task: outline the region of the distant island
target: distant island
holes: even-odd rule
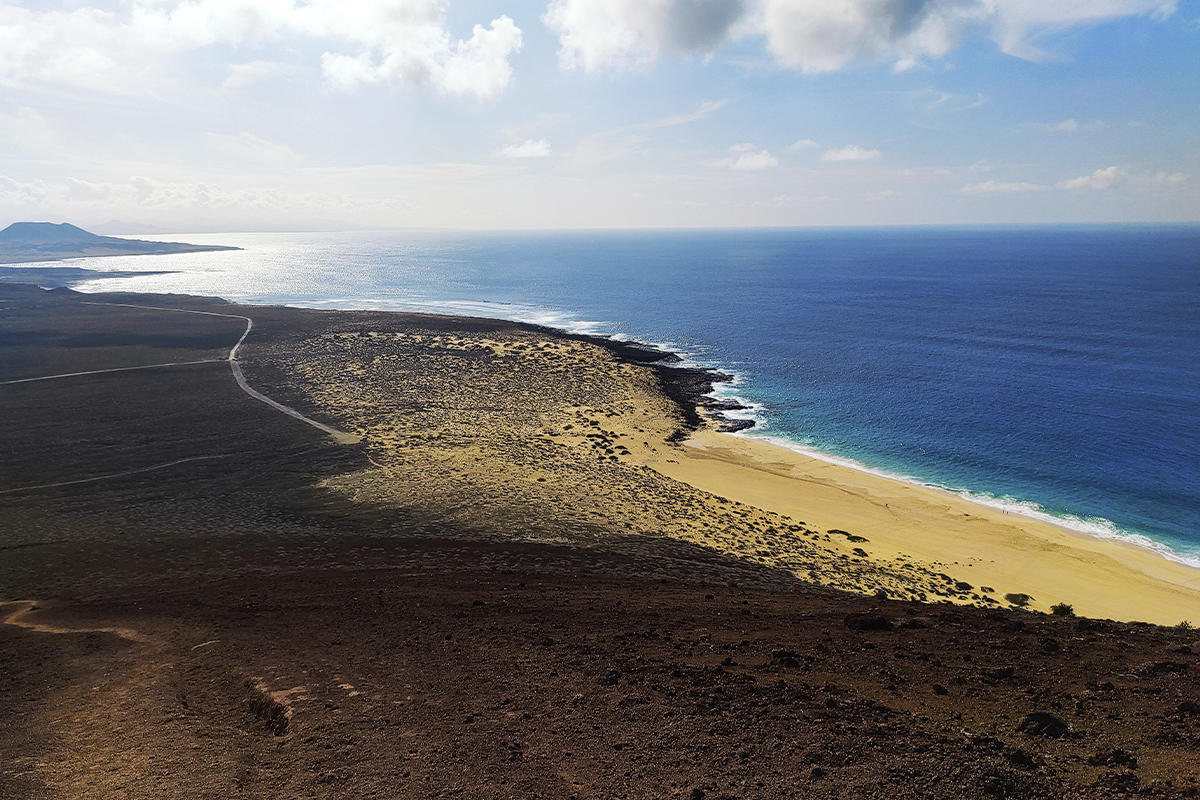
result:
[[[238,247],[138,240],[96,235],[69,223],[17,222],[0,231],[0,264],[5,264],[62,260],[70,258],[160,254],[237,250],[242,249]]]

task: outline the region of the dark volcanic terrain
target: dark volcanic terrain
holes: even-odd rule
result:
[[[0,602],[0,793],[3,798],[720,798],[1065,798],[1200,796],[1200,634],[1196,630],[864,597],[800,581],[794,573],[652,530],[679,530],[694,495],[651,474],[641,479],[657,509],[632,532],[601,512],[553,514],[554,486],[518,496],[508,483],[455,483],[454,461],[438,460],[438,438],[392,464],[399,501],[370,485],[356,498],[352,477],[373,468],[378,449],[345,444],[246,395],[234,382],[226,356],[246,326],[235,318],[88,304],[129,303],[253,317],[256,325],[239,357],[254,388],[328,425],[346,426],[304,391],[299,369],[332,369],[335,349],[310,362],[300,343],[384,324],[383,315],[235,307],[205,298],[97,295],[0,285]],[[480,320],[389,316],[423,335],[526,335],[522,325]],[[588,482],[645,472],[590,455]],[[443,396],[424,395],[411,411],[432,421],[456,390],[447,384]],[[438,384],[412,359],[412,381],[432,392]],[[407,443],[417,428],[393,434]]]

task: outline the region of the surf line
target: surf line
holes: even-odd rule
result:
[[[329,435],[340,444],[350,444],[358,442],[360,437],[337,429],[303,415],[296,410],[271,399],[249,386],[236,356],[237,352],[249,335],[253,327],[253,320],[247,316],[186,309],[117,303],[99,303],[83,301],[85,305],[108,306],[204,315],[245,320],[246,327],[241,336],[231,349],[226,360],[239,387],[251,397],[270,406],[278,411],[314,427]]]

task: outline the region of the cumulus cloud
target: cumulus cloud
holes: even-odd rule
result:
[[[778,160],[766,150],[755,153],[743,153],[730,165],[732,169],[747,171],[755,171],[774,167],[778,166]]]
[[[1126,174],[1116,166],[1112,166],[1102,169],[1097,169],[1090,175],[1063,181],[1055,185],[1061,189],[1082,189],[1103,190],[1111,188],[1124,180]]]
[[[863,161],[878,160],[882,155],[881,151],[874,149],[868,150],[855,145],[849,145],[845,147],[827,150],[820,159],[825,162],[852,161]]]
[[[551,0],[542,21],[560,38],[560,65],[590,71],[635,67],[649,63],[664,53],[710,53],[730,39],[751,36],[761,37],[778,64],[815,73],[836,70],[855,60],[892,60],[900,71],[914,67],[922,58],[943,56],[969,36],[982,36],[997,43],[1006,52],[1029,60],[1046,57],[1036,43],[1044,36],[1077,25],[1133,15],[1165,16],[1174,12],[1177,0],[1107,0],[1034,3],[1029,0]]]
[[[564,69],[581,68],[590,72],[648,64],[664,53],[712,52],[728,38],[733,27],[746,13],[749,6],[745,0],[552,0],[541,20],[560,39],[559,62]]]
[[[552,155],[551,145],[547,139],[543,138],[538,140],[528,139],[518,145],[508,145],[500,148],[497,152],[500,156],[519,159],[548,157]]]
[[[151,89],[164,69],[185,53],[209,46],[263,47],[288,37],[305,37],[331,46],[321,58],[322,73],[332,86],[343,90],[374,83],[410,86],[429,85],[446,94],[492,97],[513,78],[508,58],[522,47],[522,32],[506,15],[494,19],[488,28],[475,24],[470,39],[454,41],[445,25],[446,0],[147,0],[134,0],[117,12],[95,8],[38,12],[14,6],[0,6],[0,85],[59,84],[109,93],[134,93]],[[231,67],[227,89],[279,72],[266,60]]]
[[[811,139],[801,139],[790,145],[787,149],[788,152],[795,152],[800,150],[816,148],[820,145],[815,141]]]
[[[1149,177],[1151,182],[1161,185],[1172,186],[1182,184],[1188,179],[1188,175],[1184,173],[1168,173],[1160,171]]]
[[[29,182],[20,182],[6,176],[0,176],[0,204],[14,206],[27,206],[41,204],[51,193],[50,189],[42,180],[36,180]]]
[[[715,166],[720,166],[742,171],[756,171],[775,167],[779,164],[778,159],[767,150],[754,152],[754,145],[750,143],[738,143],[729,147],[729,152],[737,156],[711,162]]]

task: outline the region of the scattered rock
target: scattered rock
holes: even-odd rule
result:
[[[1099,788],[1107,789],[1114,792],[1137,793],[1141,784],[1140,778],[1134,773],[1129,771],[1108,771],[1098,777],[1092,786]]]
[[[1123,767],[1134,770],[1138,769],[1138,758],[1128,751],[1118,748],[1101,751],[1088,758],[1087,763],[1092,766]]]
[[[893,626],[889,620],[881,615],[868,613],[855,613],[846,616],[844,621],[846,626],[852,630],[865,631],[881,631],[892,630]]]
[[[1046,712],[1032,712],[1023,717],[1017,728],[1018,732],[1034,735],[1045,736],[1052,738],[1066,738],[1075,736],[1075,731],[1069,723],[1054,715]]]
[[[993,682],[1012,679],[1015,675],[1015,667],[1009,666],[1004,667],[990,668],[982,670],[983,677],[988,680]]]
[[[1179,674],[1186,673],[1189,669],[1189,664],[1185,662],[1161,661],[1163,662],[1151,662],[1141,665],[1135,670],[1135,674],[1145,677],[1155,677],[1166,674]]]

